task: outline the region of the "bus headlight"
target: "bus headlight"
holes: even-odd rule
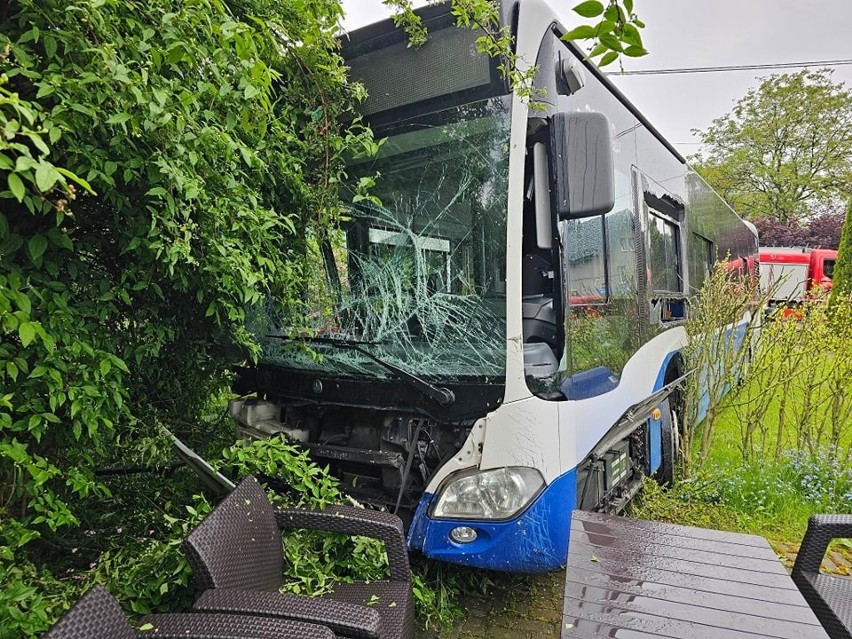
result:
[[[432,511],[432,517],[439,518],[482,519],[507,519],[524,508],[540,490],[544,484],[543,477],[536,469],[525,467],[508,467],[465,474],[450,479],[443,489]]]

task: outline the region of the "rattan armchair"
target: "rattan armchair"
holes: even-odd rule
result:
[[[146,638],[173,639],[334,639],[334,634],[327,628],[317,625],[278,619],[252,617],[243,615],[186,613],[149,615],[140,619],[140,625],[148,630],[136,630],[130,624],[114,597],[102,587],[96,586],[90,590],[45,633],[44,639],[142,639]]]
[[[811,517],[792,571],[792,577],[800,591],[828,634],[833,639],[852,639],[852,577],[836,577],[820,573],[820,567],[828,546],[832,539],[843,538],[852,538],[852,515],[816,515]]]
[[[193,608],[207,612],[238,613],[292,619],[329,626],[339,637],[357,637],[377,639],[414,639],[414,609],[406,544],[400,519],[391,514],[343,506],[333,506],[321,511],[297,509],[277,509],[269,502],[263,489],[254,477],[248,477],[241,482],[185,540],[184,547],[202,593]],[[282,529],[308,529],[376,538],[385,543],[390,569],[390,580],[369,582],[359,581],[338,585],[333,592],[323,597],[311,598],[277,592],[283,583]]]

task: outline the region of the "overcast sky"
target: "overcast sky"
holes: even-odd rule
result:
[[[852,59],[852,0],[635,0],[635,10],[646,25],[642,35],[650,55],[637,59],[625,59],[624,70],[681,68]],[[730,111],[733,105],[759,78],[773,72],[755,70],[685,75],[612,77],[615,84],[681,152],[687,155],[697,150],[696,138],[689,131],[708,127],[713,119]],[[377,0],[343,0],[347,29],[353,29],[386,17],[390,12]],[[569,21],[568,28],[575,25],[570,8],[580,0],[548,0]],[[835,67],[834,80],[845,82],[852,90],[852,65]],[[775,71],[794,72],[799,69]]]

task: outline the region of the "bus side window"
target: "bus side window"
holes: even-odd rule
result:
[[[712,242],[698,233],[692,232],[690,235],[690,244],[689,249],[692,256],[689,263],[690,267],[690,272],[689,285],[692,293],[697,293],[702,287],[705,281],[711,272],[716,260],[715,255],[715,249]]]
[[[573,306],[605,303],[609,295],[607,277],[605,236],[603,215],[588,218],[568,220],[561,223],[565,259],[566,291],[568,305]]]
[[[655,292],[681,292],[680,256],[679,243],[679,229],[677,225],[670,221],[651,212],[649,219],[650,249],[649,262],[649,281],[651,290]]]

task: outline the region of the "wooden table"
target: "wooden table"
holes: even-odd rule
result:
[[[572,520],[566,577],[561,638],[609,637],[625,639],[667,637],[683,639],[745,639],[753,637],[773,637],[783,639],[826,639],[826,634],[768,543],[762,537],[646,521],[575,510]]]

